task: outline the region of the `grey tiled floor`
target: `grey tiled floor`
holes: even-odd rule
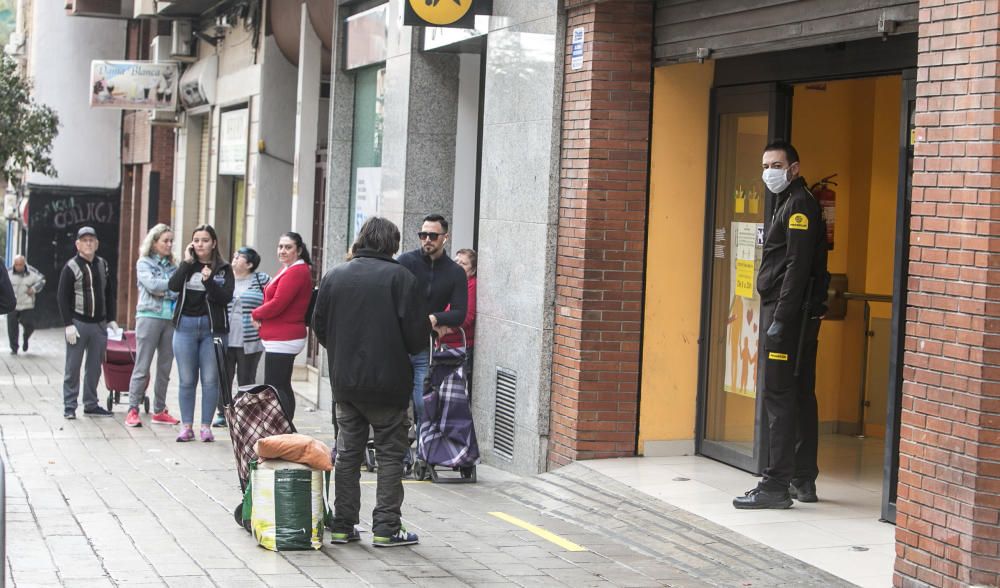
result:
[[[477,485],[407,484],[403,522],[422,539],[418,546],[384,550],[373,548],[366,541],[345,546],[325,545],[320,551],[275,553],[261,549],[232,519],[231,510],[240,499],[231,446],[224,430],[213,444],[175,442],[175,428],[145,423],[140,429],[124,427],[124,406],[115,407],[115,418],[63,420],[61,400],[63,349],[61,330],[38,331],[27,354],[0,356],[0,450],[6,463],[7,541],[7,586],[283,586],[423,585],[428,586],[732,586],[733,566],[748,570],[742,585],[842,585],[834,578],[750,541],[738,542],[725,530],[652,499],[629,495],[610,479],[594,473],[581,480],[577,466],[536,478],[518,478],[481,465]],[[574,552],[489,514],[499,510],[586,547],[588,551]],[[299,430],[331,442],[328,413],[299,409]],[[374,501],[374,474],[363,474],[362,523],[367,524]],[[177,413],[175,384],[168,395],[168,406]]]

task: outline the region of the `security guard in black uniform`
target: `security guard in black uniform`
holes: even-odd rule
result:
[[[783,141],[776,141],[765,148],[762,160],[764,184],[775,196],[772,221],[765,240],[757,284],[762,303],[761,324],[765,330],[762,392],[769,430],[769,463],[758,486],[732,502],[739,509],[789,508],[794,497],[803,502],[817,502],[815,482],[817,475],[818,418],[815,391],[817,342],[821,318],[825,314],[829,274],[827,270],[828,241],[821,207],[799,175],[799,157],[793,146]]]

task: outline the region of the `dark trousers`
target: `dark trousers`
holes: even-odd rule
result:
[[[361,496],[360,485],[361,469],[370,426],[374,431],[374,444],[378,458],[376,504],[372,515],[374,536],[387,537],[395,534],[400,528],[401,507],[404,497],[403,478],[403,457],[409,445],[407,409],[367,403],[335,402],[335,408],[338,427],[337,444],[337,457],[335,467],[335,499],[334,532],[348,532],[359,522]]]
[[[800,319],[784,325],[782,340],[778,342],[771,341],[765,334],[765,348],[763,362],[762,392],[769,433],[769,464],[763,473],[763,485],[770,490],[787,489],[790,482],[814,481],[818,475],[817,455],[818,443],[818,410],[815,392],[817,351],[820,320],[811,318],[805,328],[799,377],[794,376],[801,326]],[[774,304],[769,303],[762,306],[761,332],[766,333],[773,320]]]
[[[19,325],[24,327],[24,342],[27,343],[31,335],[34,331],[33,309],[18,310],[7,313],[7,323],[10,348],[13,351],[17,351],[19,347]]]
[[[66,348],[63,391],[65,411],[70,412],[77,410],[80,393],[80,384],[81,366],[84,370],[83,385],[83,402],[85,410],[99,407],[97,388],[102,372],[101,365],[105,356],[107,344],[107,336],[105,323],[85,323],[74,319],[73,323],[77,328],[79,336],[75,344],[66,343]]]
[[[265,352],[264,357],[265,371],[264,384],[274,387],[287,414],[289,421],[293,421],[295,409],[295,396],[291,384],[294,364],[295,354],[288,354]]]
[[[254,384],[258,367],[262,352],[246,354],[242,347],[227,347],[226,354],[226,378],[221,385],[226,386],[231,390],[234,378],[240,387]],[[223,401],[221,393],[217,408],[218,415],[223,416]]]

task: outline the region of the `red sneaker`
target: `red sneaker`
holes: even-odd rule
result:
[[[126,426],[133,427],[141,427],[142,423],[140,419],[139,413],[137,408],[130,408],[125,419]]]
[[[162,411],[154,414],[150,420],[154,423],[161,424],[174,425],[178,424],[180,421],[169,414],[168,410],[166,408]]]

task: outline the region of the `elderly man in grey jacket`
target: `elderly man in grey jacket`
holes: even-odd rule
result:
[[[46,283],[45,277],[35,268],[27,264],[26,259],[23,255],[17,255],[14,259],[10,269],[9,276],[16,300],[15,310],[7,314],[8,335],[11,353],[17,355],[20,347],[23,351],[28,351],[30,335],[35,331],[34,310],[37,293],[42,291]],[[23,344],[20,344],[20,329],[23,325]]]

